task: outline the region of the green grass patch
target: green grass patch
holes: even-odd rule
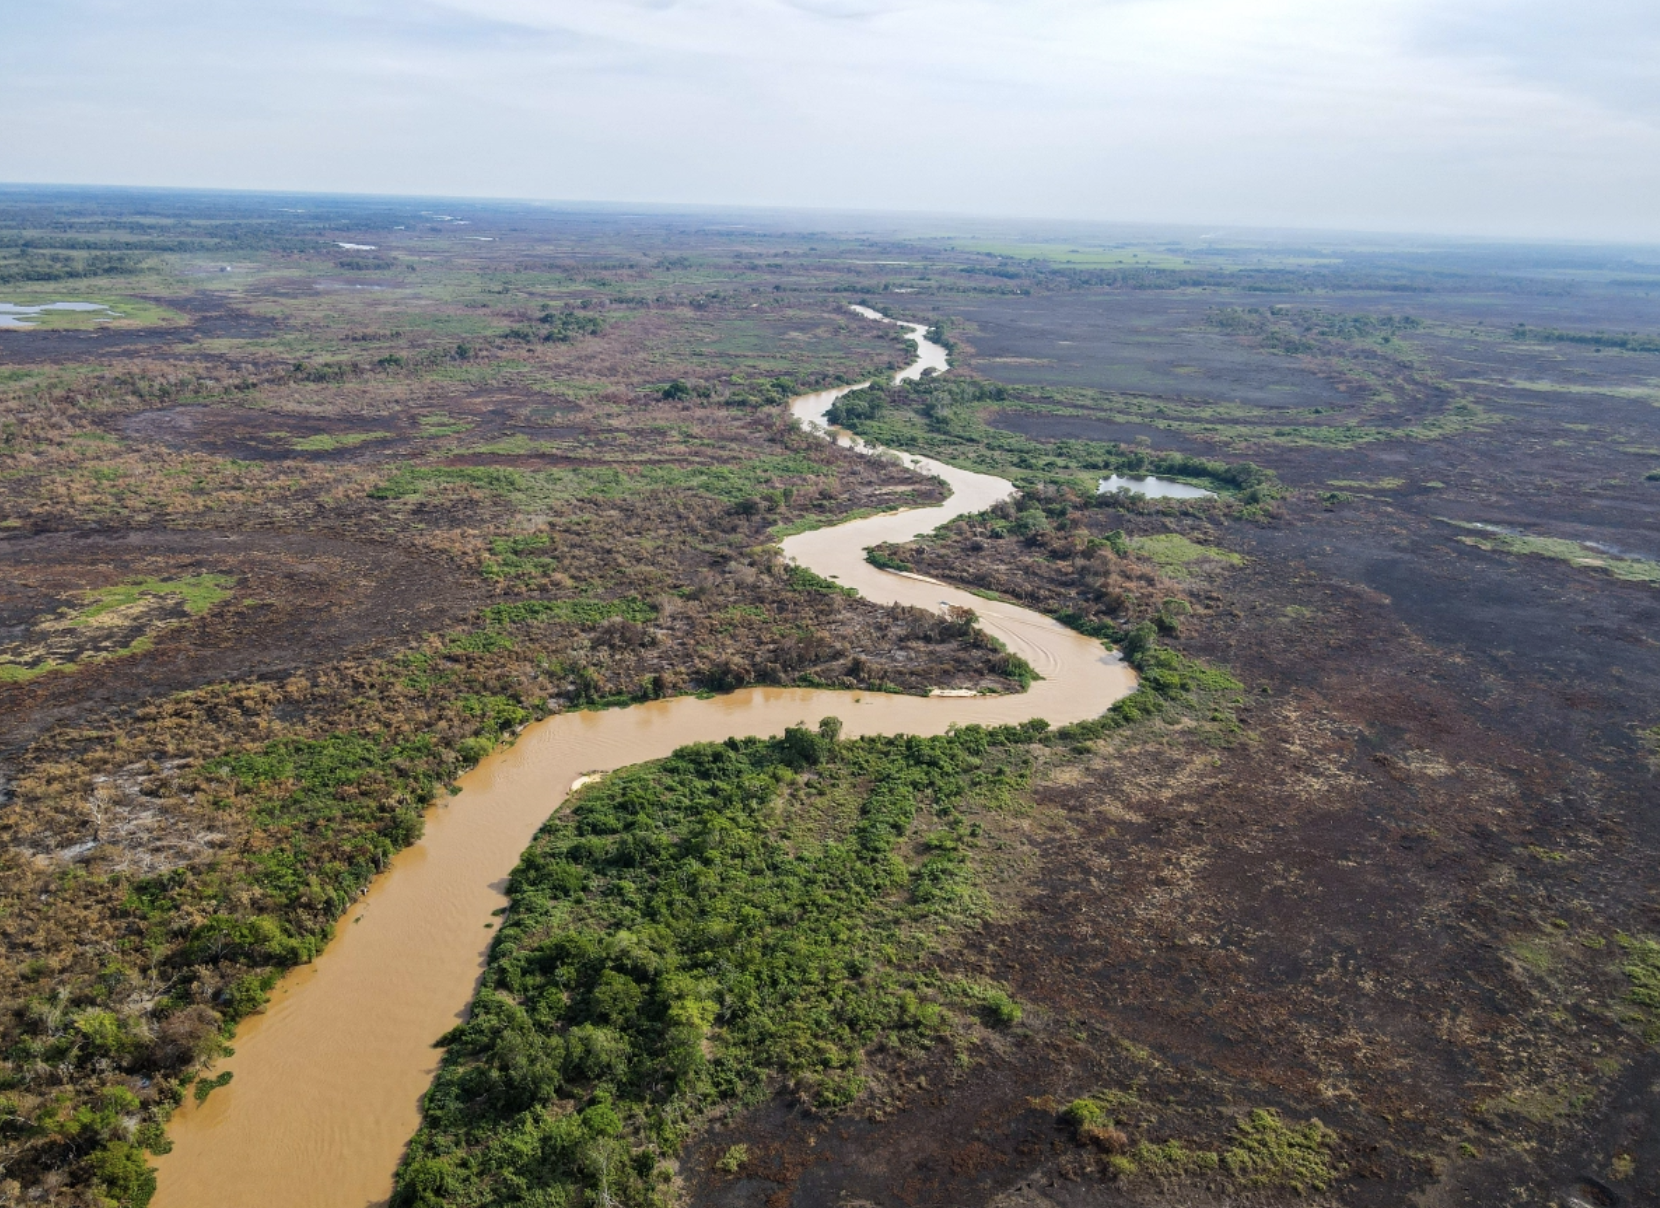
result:
[[[72,669],[74,665],[49,660],[31,665],[26,665],[15,663],[0,663],[0,683],[12,684],[25,683],[46,674],[57,671]],[[135,652],[132,647],[119,653],[123,654]]]
[[[446,413],[438,412],[417,416],[418,434],[420,438],[433,439],[464,434],[473,428],[477,421],[470,417],[452,417]]]
[[[1234,1144],[1222,1153],[1222,1165],[1229,1175],[1246,1185],[1287,1187],[1299,1193],[1327,1190],[1339,1173],[1332,1164],[1331,1150],[1337,1139],[1336,1134],[1315,1118],[1299,1126],[1288,1125],[1275,1110],[1255,1109],[1237,1124]]]
[[[1575,541],[1513,533],[1490,526],[1441,518],[1443,522],[1462,529],[1480,532],[1481,536],[1462,536],[1456,539],[1464,544],[1489,551],[1507,553],[1518,556],[1540,556],[1566,562],[1573,566],[1601,570],[1620,580],[1660,585],[1660,563],[1648,559],[1612,554]]]
[[[490,630],[452,635],[443,647],[446,653],[471,653],[484,654],[513,649],[516,643],[509,637],[502,633]]]
[[[1199,563],[1218,563],[1240,566],[1245,560],[1242,555],[1221,548],[1199,544],[1179,534],[1168,533],[1130,539],[1129,546],[1137,553],[1150,560],[1175,578],[1186,578]]]
[[[234,577],[217,574],[205,574],[181,579],[142,578],[109,587],[90,590],[80,594],[89,603],[77,616],[74,623],[81,624],[112,610],[135,603],[144,596],[172,596],[180,599],[189,613],[200,614],[231,595],[230,589],[235,583]]]
[[[298,451],[330,451],[343,448],[351,448],[374,441],[393,439],[395,434],[387,431],[370,431],[364,432],[337,434],[319,434],[308,437],[290,439],[289,447]]]
[[[1158,1143],[1142,1140],[1109,1160],[1117,1177],[1148,1175],[1167,1180],[1221,1175],[1237,1187],[1285,1188],[1300,1194],[1327,1190],[1341,1173],[1331,1158],[1337,1135],[1316,1118],[1299,1125],[1288,1124],[1275,1110],[1258,1108],[1236,1121],[1231,1143],[1221,1151],[1192,1148],[1173,1138]],[[1133,1093],[1107,1091],[1074,1100],[1059,1115],[1072,1128],[1079,1142],[1124,1150],[1128,1138],[1117,1132],[1115,1115],[1134,1112],[1141,1104]]]
[[[1170,270],[1194,267],[1194,262],[1165,252],[1141,251],[1119,248],[1090,249],[1060,244],[1005,242],[969,242],[952,244],[956,249],[1007,258],[1041,262],[1081,268],[1129,268]]]
[[[1636,1009],[1634,1022],[1641,1023],[1644,1038],[1651,1044],[1660,1045],[1660,944],[1651,939],[1633,937],[1622,934],[1615,938],[1626,956],[1620,967],[1631,985],[1625,998]]]
[[[551,540],[547,534],[528,534],[491,539],[490,553],[482,559],[481,572],[485,577],[500,580],[518,580],[539,578],[552,573],[557,569],[557,559],[537,551],[548,548]]]
[[[1638,740],[1651,764],[1660,771],[1660,725],[1655,725],[1637,730],[1637,736]]]
[[[44,291],[39,286],[24,288],[0,286],[0,300],[19,306],[37,306],[60,302],[84,302],[102,306],[109,309],[93,311],[44,310],[36,314],[18,317],[34,326],[30,330],[88,330],[111,326],[124,328],[187,325],[189,318],[182,313],[153,302],[125,295],[112,295],[99,292],[83,293],[69,284]]]
[[[389,478],[369,491],[370,498],[380,499],[403,499],[423,494],[432,487],[458,485],[470,487],[496,494],[511,496],[523,492],[528,484],[524,474],[516,470],[497,467],[401,467]]]

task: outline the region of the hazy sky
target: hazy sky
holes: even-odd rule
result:
[[[0,23],[0,180],[919,210],[1035,217],[1660,240],[1660,0],[352,0],[17,0]]]

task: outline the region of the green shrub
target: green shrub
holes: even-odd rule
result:
[[[1102,1106],[1092,1099],[1080,1098],[1072,1101],[1062,1113],[1062,1118],[1076,1129],[1095,1127],[1105,1123],[1108,1118]]]
[[[958,996],[980,1008],[986,1021],[995,1026],[1010,1026],[1021,1021],[1023,1014],[1023,1008],[1000,986],[962,981],[953,984],[951,988]],[[1079,1103],[1088,1102],[1080,1099]]]
[[[1308,1190],[1325,1191],[1338,1175],[1332,1165],[1330,1152],[1337,1135],[1315,1118],[1300,1126],[1288,1126],[1276,1111],[1269,1109],[1255,1109],[1237,1123],[1235,1143],[1222,1154],[1222,1163],[1232,1177],[1248,1184],[1287,1186],[1300,1193]]]
[[[1003,652],[992,660],[991,667],[994,672],[1016,682],[1023,690],[1030,687],[1032,683],[1042,678],[1030,664],[1021,656],[1008,652]]]
[[[122,1208],[147,1208],[156,1191],[156,1171],[147,1164],[145,1151],[138,1146],[122,1140],[111,1140],[91,1156],[90,1163],[94,1177],[103,1193]]]
[[[786,581],[789,588],[795,591],[810,591],[837,594],[849,597],[856,597],[859,593],[854,589],[845,587],[819,575],[804,566],[793,564],[788,568]]]
[[[233,1078],[233,1072],[225,1071],[214,1078],[198,1078],[194,1084],[193,1093],[195,1101],[199,1104],[203,1103],[213,1091],[229,1084]]]
[[[866,551],[866,561],[879,568],[897,572],[910,573],[913,568],[910,564],[888,554],[877,547],[872,547]]]
[[[1157,1144],[1141,1141],[1131,1151],[1132,1160],[1139,1170],[1165,1176],[1177,1176],[1207,1173],[1218,1169],[1221,1163],[1219,1156],[1213,1151],[1187,1149],[1179,1141],[1173,1139]]]

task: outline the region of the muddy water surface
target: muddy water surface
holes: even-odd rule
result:
[[[425,838],[399,855],[340,926],[338,936],[317,961],[286,976],[267,1011],[244,1022],[224,1068],[235,1078],[200,1107],[188,1102],[171,1124],[174,1151],[161,1159],[157,1208],[362,1208],[385,1202],[402,1148],[419,1123],[419,1103],[441,1056],[432,1043],[462,1016],[483,966],[493,910],[503,906],[506,877],[537,830],[582,776],[668,755],[680,745],[738,735],[776,735],[790,725],[838,715],[848,737],[892,733],[939,734],[953,724],[1001,724],[1041,717],[1058,724],[1094,717],[1135,687],[1133,674],[1103,647],[1034,612],[978,598],[927,578],[881,571],[864,561],[863,550],[878,541],[910,539],[960,515],[979,511],[1013,492],[1007,481],[904,455],[905,462],[947,481],[954,494],[941,506],[882,515],[788,538],[786,554],[876,601],[937,608],[946,603],[975,608],[986,627],[1045,676],[1023,695],[947,698],[759,687],[708,700],[681,698],[615,710],[563,714],[529,726],[516,742],[461,778],[462,794],[429,812]],[[910,325],[920,356],[901,376],[946,368],[945,350],[926,340],[921,325]],[[796,400],[798,420],[817,429],[839,390]],[[892,457],[841,433],[826,433],[863,452]]]

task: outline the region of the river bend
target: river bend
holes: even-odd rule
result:
[[[984,599],[925,577],[883,571],[864,561],[864,550],[881,541],[907,541],[1014,494],[1004,480],[901,453],[904,464],[945,481],[952,493],[943,505],[887,513],[789,537],[782,545],[786,556],[882,605],[972,607],[984,626],[1044,677],[1021,695],[928,698],[877,693],[757,687],[709,699],[683,697],[607,711],[565,713],[535,723],[460,779],[462,794],[429,810],[424,839],[398,855],[339,926],[337,936],[315,962],[291,971],[274,991],[269,1009],[242,1022],[232,1056],[220,1064],[235,1077],[200,1106],[187,1101],[169,1127],[174,1150],[159,1158],[158,1208],[366,1208],[386,1202],[404,1145],[419,1125],[419,1104],[442,1055],[432,1044],[464,1014],[484,965],[493,911],[503,906],[507,877],[536,831],[582,776],[662,757],[686,743],[779,734],[788,726],[838,715],[847,737],[886,733],[940,734],[953,724],[1007,724],[1042,717],[1057,725],[1096,717],[1136,687],[1133,672],[1102,646],[1031,610]],[[849,387],[802,396],[791,403],[797,422],[861,453],[895,455],[825,426],[825,412]],[[927,339],[924,324],[903,324],[919,355],[896,379],[947,370],[946,349]],[[854,307],[867,320],[892,322],[871,309]]]

